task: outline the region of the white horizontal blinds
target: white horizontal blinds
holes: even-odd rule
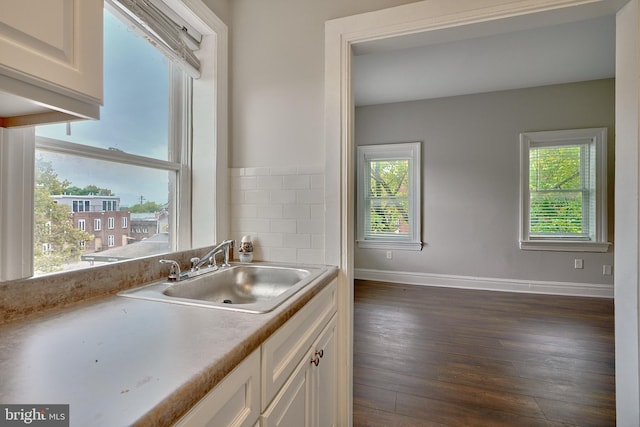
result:
[[[187,73],[194,78],[200,78],[200,62],[195,53],[200,47],[201,35],[197,33],[185,23],[181,22],[175,13],[170,16],[159,7],[163,4],[158,0],[106,0],[108,4],[112,5],[116,11],[133,23],[146,39],[160,50],[172,60],[181,64]]]
[[[595,151],[589,141],[581,141],[563,145],[543,144],[530,145],[529,153],[529,183],[530,235],[540,237],[554,237],[589,238],[592,234],[590,217],[595,214],[595,191],[596,185],[594,169],[595,163]]]
[[[370,238],[381,237],[392,235],[399,236],[411,236],[411,217],[409,184],[410,170],[410,159],[403,158],[399,159],[376,159],[367,161],[366,171],[368,183],[365,193],[365,201],[367,212],[365,235]]]

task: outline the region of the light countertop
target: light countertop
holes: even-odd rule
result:
[[[261,314],[246,313],[134,299],[117,296],[80,304],[0,326],[0,404],[69,404],[71,426],[171,425],[200,399],[228,373],[333,279],[337,274],[337,269],[329,268],[316,280],[272,312]]]

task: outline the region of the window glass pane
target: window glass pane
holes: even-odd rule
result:
[[[369,183],[366,196],[368,205],[368,226],[367,234],[372,235],[396,234],[408,236],[410,232],[409,201],[409,159],[399,160],[378,160],[370,161],[368,165],[369,172]]]
[[[100,263],[164,253],[170,250],[170,211],[168,207],[170,189],[175,178],[175,172],[108,162],[46,151],[36,150],[35,243],[35,275],[68,269],[84,268]],[[149,233],[133,235],[128,228],[114,227],[116,221],[134,225],[139,224],[149,227]],[[102,206],[119,206],[118,211],[104,211]],[[83,206],[82,210],[73,211],[74,206]],[[109,224],[107,230],[102,224],[102,219]]]
[[[555,146],[535,147],[530,149],[529,185],[530,189],[530,234],[542,236],[570,236],[583,235],[587,233],[586,214],[584,209],[585,199],[588,195],[584,185],[589,183],[585,178],[583,159],[584,145],[570,145],[566,146]]]
[[[68,136],[66,123],[36,127],[36,135],[107,149],[117,150],[133,154],[164,160],[168,160],[169,146],[168,132],[169,124],[169,80],[170,62],[165,56],[145,40],[135,34],[120,21],[105,9],[104,28],[104,105],[101,109],[101,117],[99,121],[81,121],[70,123],[71,132]]]

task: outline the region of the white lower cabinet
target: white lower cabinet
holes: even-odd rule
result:
[[[206,426],[279,427],[331,427],[336,425],[337,411],[336,296],[338,280],[334,280],[292,317],[228,375],[175,425],[185,427]]]
[[[320,427],[336,426],[336,374],[335,351],[336,321],[335,314],[318,339],[303,357],[292,375],[287,381],[262,416],[262,427],[287,427],[291,426]]]
[[[254,427],[259,425],[260,407],[260,349],[256,349],[253,353],[242,362],[211,391],[174,425],[181,427],[206,426],[211,427],[229,426],[238,427]]]

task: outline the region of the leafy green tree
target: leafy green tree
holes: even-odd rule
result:
[[[45,161],[41,158],[36,158],[36,166],[34,208],[34,267],[37,272],[44,273],[62,270],[64,264],[79,261],[79,242],[91,241],[93,236],[75,227],[70,207],[55,203],[52,194],[63,194],[69,185],[69,181],[59,179],[50,162]]]
[[[408,160],[379,160],[370,162],[370,172],[369,193],[371,198],[370,215],[370,228],[372,232],[381,233],[406,233],[409,220],[408,173],[409,165]]]
[[[583,210],[582,195],[581,171],[582,147],[578,145],[566,146],[542,147],[530,150],[530,178],[529,182],[531,198],[530,203],[531,233],[547,235],[558,234],[579,234],[583,232],[582,215]]]
[[[114,196],[113,192],[109,189],[100,188],[94,185],[89,185],[83,188],[75,186],[65,187],[65,194],[72,195],[86,195],[109,196]],[[56,194],[61,194],[60,192]]]
[[[162,208],[162,206],[155,202],[150,201],[142,204],[137,204],[130,207],[129,210],[132,213],[152,213],[159,212]]]

